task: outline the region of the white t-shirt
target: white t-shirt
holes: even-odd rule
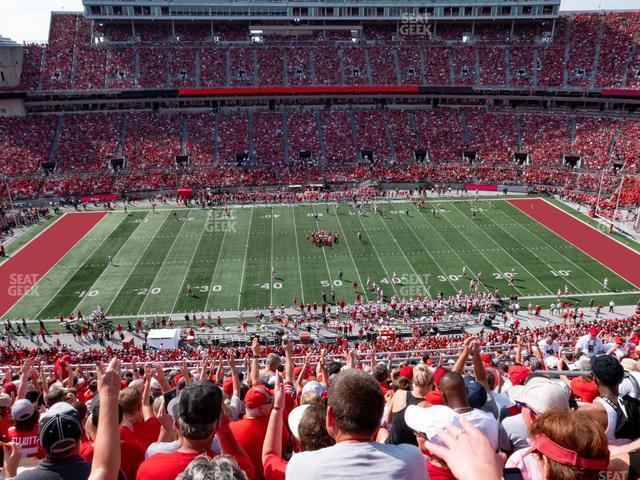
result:
[[[560,351],[560,346],[558,342],[554,341],[550,344],[543,339],[538,345],[545,358],[551,356],[557,356]]]
[[[621,383],[619,387],[619,396],[629,395],[635,398],[640,400],[640,391],[634,393],[634,386],[631,380],[625,376],[624,380]],[[635,379],[638,384],[638,387],[640,387],[640,372],[626,372],[626,374],[631,376]]]
[[[604,353],[604,345],[601,339],[598,337],[592,340],[589,334],[587,334],[579,338],[576,344],[576,348],[588,357],[592,357],[601,353]]]
[[[499,446],[499,424],[493,415],[482,410],[474,409],[467,413],[460,414],[461,417],[464,417],[477,428],[483,432],[489,441],[494,450],[497,451]]]
[[[611,350],[615,347],[615,351],[614,349],[612,353],[618,360],[618,361],[622,360],[626,355],[626,350],[623,346],[619,346],[616,342],[611,342],[605,345],[605,352],[609,352]]]
[[[361,442],[359,443],[341,443],[316,451],[302,452],[293,456],[286,467],[286,477],[294,479],[317,480],[323,480],[327,478],[334,480],[353,480],[359,478],[365,478],[369,480],[424,480],[428,478],[424,456],[417,447],[408,444],[394,445],[372,442]]]

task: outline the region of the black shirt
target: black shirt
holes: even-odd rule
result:
[[[19,480],[87,480],[91,471],[91,464],[86,462],[81,456],[71,456],[66,458],[53,460],[49,459],[43,460],[36,468],[22,472],[14,479]]]

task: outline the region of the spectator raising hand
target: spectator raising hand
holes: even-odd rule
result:
[[[459,419],[461,428],[449,426],[440,431],[438,435],[445,447],[425,440],[425,447],[436,456],[444,460],[456,479],[461,480],[473,479],[478,480],[502,480],[502,469],[505,459],[502,455],[497,455],[484,434],[463,417]]]
[[[105,369],[103,362],[97,362],[98,392],[100,400],[100,413],[94,451],[90,480],[114,480],[118,478],[120,462],[120,448],[112,448],[120,443],[119,430],[119,412],[118,399],[121,381],[121,364],[118,358],[113,358]]]

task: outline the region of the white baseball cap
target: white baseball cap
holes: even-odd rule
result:
[[[299,425],[302,418],[305,412],[309,406],[309,404],[305,404],[295,408],[289,413],[288,420],[288,424],[290,429],[293,436],[298,440],[300,439],[299,434]]]
[[[493,449],[497,449],[498,429],[498,425],[492,415],[477,409],[465,414],[459,414],[449,407],[440,405],[424,408],[413,405],[409,405],[405,411],[405,424],[415,431],[424,433],[431,443],[442,445],[444,444],[438,435],[444,426],[453,426],[454,429],[461,428],[460,419],[463,417],[482,432],[492,445]]]
[[[414,405],[410,405],[406,408],[404,416],[406,424],[414,431],[424,433],[431,442],[442,444],[438,437],[439,431],[445,426],[458,424],[458,416],[454,410],[449,407],[441,405],[435,405],[431,407],[425,408]]]
[[[325,390],[321,383],[317,381],[313,380],[308,382],[304,385],[304,386],[302,390],[302,394],[309,392],[312,392],[321,397]]]
[[[570,393],[568,388],[565,384],[542,377],[535,377],[523,387],[509,392],[509,396],[513,401],[524,405],[538,415],[553,411],[565,411],[569,409],[569,403]]]

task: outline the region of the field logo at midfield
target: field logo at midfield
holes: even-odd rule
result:
[[[398,31],[400,35],[409,36],[418,36],[432,38],[431,24],[429,22],[429,16],[423,14],[419,15],[403,13]]]
[[[9,279],[9,285],[7,293],[9,297],[21,297],[26,295],[33,296],[39,296],[38,289],[36,284],[40,278],[40,275],[36,273],[27,274],[23,273],[11,273]]]
[[[236,233],[236,225],[238,218],[234,210],[229,210],[225,212],[224,210],[216,210],[212,211],[209,211],[207,215],[207,221],[205,227],[205,231],[210,232],[208,233],[221,232]]]
[[[409,274],[401,276],[401,283],[397,290],[398,294],[402,297],[407,298],[417,298],[421,293],[423,297],[429,297],[431,288],[430,281],[431,274]]]

